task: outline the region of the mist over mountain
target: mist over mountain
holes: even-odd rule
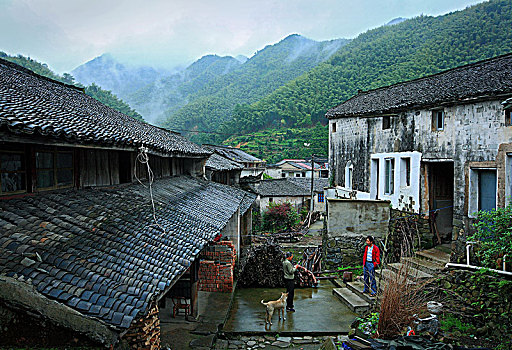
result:
[[[274,45],[269,45],[257,52],[245,62],[227,74],[219,74],[206,84],[198,85],[191,82],[187,91],[187,103],[177,110],[173,107],[166,111],[162,125],[175,130],[190,130],[209,131],[214,130],[223,122],[229,119],[233,114],[235,107],[239,104],[253,103],[276,90],[284,84],[300,76],[328,59],[351,40],[341,39],[320,42],[312,40],[293,33]]]
[[[104,89],[109,90],[124,99],[135,90],[153,82],[164,74],[168,74],[168,71],[147,66],[132,66],[123,64],[118,61],[110,54],[106,53],[83,64],[74,69],[71,73],[77,82],[87,86],[93,83],[100,86]]]
[[[202,128],[201,124],[208,125],[208,129],[218,126],[233,110],[237,103],[252,103],[265,96],[287,82],[297,77],[330,58],[340,48],[350,40],[342,39],[318,42],[293,33],[276,44],[269,45],[255,53],[250,59],[240,54],[236,58],[229,56],[206,55],[185,68],[174,72],[165,71],[146,66],[133,67],[121,63],[109,54],[102,55],[74,69],[72,73],[77,81],[85,85],[96,84],[107,90],[111,91],[125,100],[150,123],[162,124],[172,129]]]
[[[229,56],[223,57],[215,55],[208,55],[201,58],[183,70],[174,74],[161,76],[140,89],[134,89],[125,99],[151,123],[157,123],[167,113],[172,113],[187,104],[191,94],[207,85],[220,75],[224,75],[229,73],[243,64],[240,60]]]

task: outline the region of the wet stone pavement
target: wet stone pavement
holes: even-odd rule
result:
[[[245,349],[249,350],[264,349],[270,350],[277,349],[289,348],[305,350],[318,350],[324,343],[332,341],[334,343],[340,344],[348,339],[347,335],[329,336],[298,336],[290,337],[275,335],[261,335],[259,336],[239,336],[233,339],[218,339],[212,349],[220,350],[231,349]]]
[[[261,301],[277,300],[285,288],[258,288],[236,289],[231,310],[223,329],[224,333],[243,335],[256,334],[263,335],[302,336],[347,334],[354,319],[357,315],[340,302],[332,293],[334,286],[329,280],[321,280],[317,288],[299,288],[295,290],[294,306],[297,312],[286,312],[286,320],[278,320],[277,311],[273,314],[272,325],[265,325],[265,306],[261,304]]]

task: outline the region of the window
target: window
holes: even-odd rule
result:
[[[336,124],[337,126],[336,122],[334,122],[330,125],[332,125],[331,132],[334,133],[336,132]]]
[[[435,131],[440,131],[444,130],[444,111],[442,110],[436,110],[432,111],[432,130]]]
[[[401,187],[406,187],[410,186],[411,174],[411,158],[407,157],[403,158],[401,158],[400,177],[400,183]]]
[[[301,172],[301,176],[304,177],[306,176],[305,172]]]
[[[36,162],[36,170],[37,176],[36,185],[38,189],[47,189],[73,186],[73,152],[51,151],[35,152]]]
[[[479,170],[478,173],[478,210],[490,211],[496,208],[496,170]]]
[[[24,156],[23,153],[13,152],[0,152],[0,192],[1,194],[22,192],[26,190],[26,176]]]
[[[382,119],[382,128],[383,130],[388,129],[390,129],[390,123],[391,117],[389,116],[383,116]]]
[[[351,161],[348,161],[345,168],[345,185],[344,187],[351,190],[352,189],[353,177],[353,165]]]
[[[322,193],[318,193],[318,201],[319,203],[323,203],[324,201],[324,194]]]
[[[273,197],[269,197],[268,201],[270,202],[268,203],[272,203],[273,201]]]
[[[505,112],[505,126],[512,126],[511,115],[511,113],[512,109],[506,109]]]
[[[394,159],[392,158],[386,158],[385,161],[385,194],[388,195],[392,195],[394,192]]]
[[[302,175],[299,173],[295,173],[295,177],[299,177]]]
[[[476,212],[481,210],[488,211],[495,209],[497,205],[497,175],[496,168],[470,168],[468,215],[471,217],[476,217]]]

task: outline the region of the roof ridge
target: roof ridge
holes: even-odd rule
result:
[[[504,58],[507,56],[512,56],[512,52],[509,53],[469,63],[438,72],[433,74],[427,75],[409,80],[403,81],[369,90],[360,90],[357,95],[353,96],[349,100],[353,98],[361,95],[388,88],[401,85],[406,85],[413,82],[420,81],[425,79],[429,79],[436,76],[445,74],[454,71],[466,69],[470,66],[477,66],[485,64],[492,61]]]
[[[37,73],[33,71],[14,62],[4,59],[5,58],[0,58],[0,63],[9,66],[9,67],[20,71],[48,81],[54,83],[61,85],[65,87],[72,88],[85,93],[85,88],[80,87],[72,84],[67,84],[57,80],[48,77]]]

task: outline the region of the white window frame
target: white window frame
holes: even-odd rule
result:
[[[384,158],[384,194],[389,196],[394,194],[395,192],[394,186],[395,186],[394,176],[395,174],[395,158],[391,157],[387,158]],[[390,166],[387,165],[390,164]]]
[[[353,178],[353,165],[351,161],[348,161],[345,167],[345,188],[348,189],[352,190]]]
[[[410,187],[411,185],[411,157],[401,157],[400,160],[400,187],[404,188],[406,187]]]

